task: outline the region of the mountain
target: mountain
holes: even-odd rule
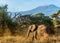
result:
[[[56,13],[59,9],[60,11],[60,7],[58,7],[54,5],[49,5],[45,6],[40,6],[34,9],[27,11],[21,11],[20,13],[25,15],[30,14],[42,13],[43,13],[48,16],[51,14]]]

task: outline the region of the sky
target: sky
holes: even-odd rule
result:
[[[0,5],[3,5],[8,4],[8,11],[16,12],[19,11],[27,11],[35,8],[39,6],[44,6],[48,5],[53,4],[60,7],[60,0],[0,0]]]

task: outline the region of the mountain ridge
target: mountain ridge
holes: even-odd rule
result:
[[[24,15],[31,14],[42,13],[48,16],[51,14],[56,13],[59,9],[60,11],[60,7],[54,6],[56,5],[51,4],[51,5],[44,6],[40,6],[31,10],[25,11],[21,11],[20,13]]]

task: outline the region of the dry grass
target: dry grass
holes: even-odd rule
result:
[[[50,36],[48,40],[47,40],[42,37],[41,40],[36,39],[38,40],[32,40],[30,36],[27,40],[26,37],[18,36],[2,36],[4,37],[0,37],[0,43],[60,43],[60,36]]]
[[[11,36],[9,31],[7,30],[5,31],[8,31],[4,33],[4,36],[0,37],[0,43],[60,43],[60,35],[57,36],[57,35],[50,36],[46,34],[45,29],[44,29],[40,27],[40,29],[44,30],[43,31],[38,30],[39,35],[37,36],[38,39],[36,39],[32,40],[32,38],[33,34],[32,36],[33,32],[30,36],[30,37],[27,38],[26,35],[27,31],[26,29],[23,33],[22,31],[20,36],[19,37],[16,33],[17,36]],[[40,35],[41,31],[43,35],[44,32],[43,38],[41,35],[40,37],[41,33]]]

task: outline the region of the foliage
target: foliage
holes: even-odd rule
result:
[[[60,25],[60,16],[59,18],[60,14],[60,9],[56,14],[52,14],[51,17],[52,18],[56,18],[54,19],[53,20],[53,24],[56,25]]]
[[[10,31],[15,29],[16,28],[18,24],[15,22],[13,22],[11,18],[8,14],[7,9],[7,5],[4,6],[0,6],[0,26],[3,28],[0,28],[4,30],[1,32],[5,33],[4,32],[8,27]]]
[[[30,18],[32,23],[41,24],[45,24],[49,25],[52,24],[51,18],[48,17],[50,16],[44,16],[44,14],[42,13],[37,13],[39,14],[32,15],[31,18]]]

